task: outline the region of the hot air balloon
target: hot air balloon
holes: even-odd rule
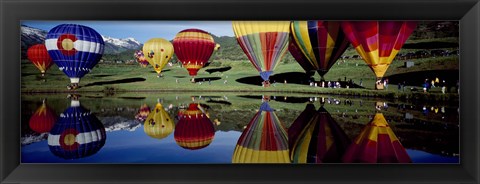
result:
[[[144,126],[144,131],[148,136],[159,139],[162,139],[166,137],[172,133],[175,126],[173,119],[171,119],[169,115],[165,110],[161,103],[157,103],[155,107],[150,113],[145,121]]]
[[[342,30],[340,22],[334,21],[293,21],[291,23],[289,51],[292,55],[307,73],[312,70],[318,72],[321,77],[321,80],[324,81],[324,76],[345,51],[348,47],[349,43]]]
[[[289,128],[288,131],[289,138],[290,156],[293,163],[338,163],[342,161],[342,156],[346,149],[350,145],[350,141],[347,136],[323,106],[316,112],[313,104],[309,103],[305,109]]]
[[[145,57],[143,51],[141,50],[139,50],[135,52],[134,55],[134,56],[136,60],[141,66],[145,68],[146,67],[147,67],[149,63]]]
[[[179,120],[176,126],[174,133],[174,138],[177,144],[182,147],[186,149],[193,150],[201,149],[206,147],[213,141],[215,130],[212,122],[202,110],[199,104],[195,103],[190,103],[188,109],[179,112]]]
[[[104,51],[104,41],[101,35],[93,29],[86,26],[74,24],[61,24],[51,29],[47,34],[45,44],[49,54],[55,63],[59,68],[62,71],[70,78],[71,84],[67,87],[70,89],[74,89],[78,88],[79,80],[85,75],[91,71],[94,66],[98,63],[102,56]]]
[[[348,147],[346,152],[343,157],[343,162],[350,163],[408,163],[412,162],[404,147],[402,145],[389,126],[384,117],[382,113],[376,113],[374,117],[365,127],[361,132],[355,139],[353,143]]]
[[[147,118],[150,112],[150,109],[148,105],[147,104],[143,104],[140,108],[138,113],[135,115],[135,119],[136,119],[141,122],[144,122],[146,118]]]
[[[97,153],[104,145],[106,140],[106,133],[103,124],[88,110],[81,106],[79,100],[71,100],[71,106],[64,111],[60,116],[59,120],[55,124],[48,136],[48,144],[51,152],[56,156],[65,159],[75,159],[87,157]]]
[[[176,56],[181,61],[183,65],[188,71],[190,76],[195,77],[197,73],[208,61],[213,52],[216,45],[212,36],[208,32],[198,29],[187,29],[181,31],[177,34],[173,40],[173,44]]]
[[[42,104],[35,112],[31,117],[29,121],[29,128],[38,133],[46,133],[50,131],[54,125],[57,119],[57,115],[55,114],[54,110],[50,108],[47,104],[46,99],[42,100]]]
[[[214,51],[216,51],[220,49],[221,45],[217,43],[215,46]]]
[[[146,60],[152,65],[154,69],[157,73],[157,77],[161,77],[161,71],[171,58],[174,52],[174,49],[172,44],[167,40],[160,38],[154,38],[149,40],[144,44],[143,49],[143,53],[146,54]]]
[[[31,46],[27,51],[27,58],[40,70],[42,77],[45,75],[46,71],[50,68],[53,63],[52,59],[48,53],[48,52],[44,44],[38,44]]]
[[[381,81],[390,64],[410,35],[416,27],[416,22],[410,21],[346,21],[341,23],[344,33],[358,53],[375,74],[377,78],[376,89],[383,89],[383,85]]]
[[[262,86],[269,87],[269,78],[280,61],[286,52],[288,46],[290,21],[233,21],[232,26],[238,43],[253,65],[260,73],[260,75],[264,81]]]
[[[290,163],[288,143],[288,135],[274,111],[269,105],[267,101],[264,101],[261,105],[259,110],[251,120],[241,135],[235,148],[232,160],[233,163]]]

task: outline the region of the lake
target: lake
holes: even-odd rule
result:
[[[21,163],[180,163],[217,163],[221,164],[230,163],[459,163],[459,103],[402,101],[344,96],[297,94],[293,93],[279,94],[191,92],[193,93],[120,93],[114,94],[92,93],[83,93],[79,95],[59,94],[22,94],[21,151]]]

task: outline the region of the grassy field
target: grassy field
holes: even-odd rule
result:
[[[268,88],[263,88],[260,83],[256,84],[241,83],[236,80],[247,77],[256,77],[261,78],[249,61],[233,61],[215,60],[208,68],[201,69],[196,77],[201,82],[191,83],[187,70],[177,65],[164,67],[163,77],[158,78],[152,67],[143,68],[138,65],[116,64],[104,64],[100,63],[80,81],[80,88],[76,92],[97,92],[114,93],[124,91],[222,91],[243,92],[247,91],[327,94],[386,97],[391,98],[421,98],[439,100],[447,100],[458,99],[457,93],[441,94],[439,88],[435,88],[428,94],[417,92],[399,92],[396,85],[392,85],[386,90],[374,90],[375,77],[373,73],[363,60],[348,60],[344,62],[338,61],[325,76],[326,81],[351,80],[358,85],[361,79],[363,83],[363,88],[348,89],[344,88],[338,89],[328,89],[317,87],[312,87],[307,84],[289,83],[288,77],[286,85],[283,80]],[[37,69],[28,60],[22,60],[22,92],[26,93],[49,92],[69,92],[66,87],[70,80],[54,65],[49,69],[45,80],[41,78]],[[435,70],[459,70],[458,56],[414,59],[415,67],[403,68],[403,61],[394,61],[387,72],[386,77],[409,72]],[[296,63],[282,63],[275,69],[275,74],[283,74],[291,72],[304,73],[303,69]],[[231,67],[229,71],[210,73],[206,72],[206,69]],[[320,76],[316,73],[314,77],[316,81],[320,80]],[[407,78],[406,81],[415,80],[419,82],[424,79],[413,79]],[[297,76],[291,76],[293,80]],[[407,86],[408,90],[413,86]]]

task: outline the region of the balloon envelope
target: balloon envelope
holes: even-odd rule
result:
[[[264,81],[268,81],[270,76],[286,52],[288,46],[289,30],[290,25],[289,21],[233,21],[232,24],[237,41],[248,58],[257,70]]]
[[[199,108],[199,104],[191,103],[187,110],[179,111],[179,120],[176,126],[174,133],[174,138],[178,145],[186,149],[195,150],[204,148],[208,146],[213,140],[215,134],[215,130],[213,124],[204,112]]]
[[[160,74],[162,70],[171,58],[174,52],[174,49],[172,44],[167,40],[160,38],[154,38],[149,40],[144,44],[143,49],[143,53],[145,56],[145,58],[158,74]]]
[[[48,53],[48,52],[44,44],[38,44],[30,47],[27,51],[27,57],[41,72],[43,74],[50,68],[53,63],[52,59]]]
[[[134,55],[134,56],[136,60],[141,66],[145,68],[146,67],[150,64],[149,63],[145,57],[143,51],[141,50],[139,50],[135,52]]]
[[[72,83],[79,83],[80,78],[89,73],[92,69],[100,60],[104,51],[104,41],[101,35],[93,29],[86,26],[74,24],[61,24],[51,29],[47,34],[45,44],[49,54],[55,63],[70,79]]]
[[[198,71],[207,63],[215,48],[215,43],[213,37],[208,32],[198,29],[187,29],[179,32],[175,37],[173,41],[174,50],[177,57],[182,63],[184,67],[188,70],[190,76],[196,76]]]
[[[160,103],[157,103],[155,107],[149,114],[145,121],[144,126],[144,131],[148,136],[159,139],[162,139],[166,137],[172,133],[175,126],[174,122],[170,117],[170,115],[168,114]]]
[[[308,104],[305,109],[289,128],[288,133],[289,137],[290,157],[293,163],[336,163],[342,161],[342,157],[347,147],[350,145],[350,141],[347,136],[327,111],[322,107],[316,112],[313,104]]]
[[[412,162],[404,147],[402,145],[389,126],[384,117],[382,113],[376,113],[374,117],[371,122],[367,124],[360,134],[348,148],[343,158],[343,162],[350,163],[354,162],[355,163],[408,163]]]
[[[150,109],[148,105],[147,104],[143,104],[140,108],[138,112],[135,116],[135,118],[141,122],[144,122],[146,118],[147,118],[150,113]]]
[[[55,124],[48,136],[48,143],[50,150],[55,156],[66,159],[76,159],[90,156],[96,153],[104,146],[106,139],[106,133],[103,124],[91,112],[80,105],[79,101],[73,100],[71,107],[67,108],[60,116],[59,120]]]
[[[323,77],[334,64],[338,60],[348,47],[349,43],[342,30],[340,22],[334,21],[292,21],[290,28],[291,28],[290,35],[291,41],[289,49],[290,52],[301,66],[307,71],[314,70],[318,72]]]
[[[45,133],[50,131],[54,125],[57,119],[57,115],[55,114],[54,110],[50,108],[47,104],[45,100],[44,100],[41,105],[35,112],[31,117],[29,121],[29,128],[38,133]]]
[[[246,128],[241,135],[235,148],[232,160],[233,163],[290,163],[288,144],[288,135],[274,111],[267,102],[263,102],[260,109],[250,121]]]
[[[386,71],[393,60],[410,35],[416,27],[416,22],[412,21],[344,21],[342,24],[343,31],[354,48],[375,74],[377,78],[383,77]]]

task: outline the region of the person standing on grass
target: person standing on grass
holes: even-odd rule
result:
[[[431,87],[433,87],[434,89],[435,85],[435,81],[433,79],[431,82]]]
[[[363,82],[361,78],[360,81],[359,85],[362,86],[363,86]]]
[[[401,89],[401,83],[398,83],[398,91],[402,90]]]

